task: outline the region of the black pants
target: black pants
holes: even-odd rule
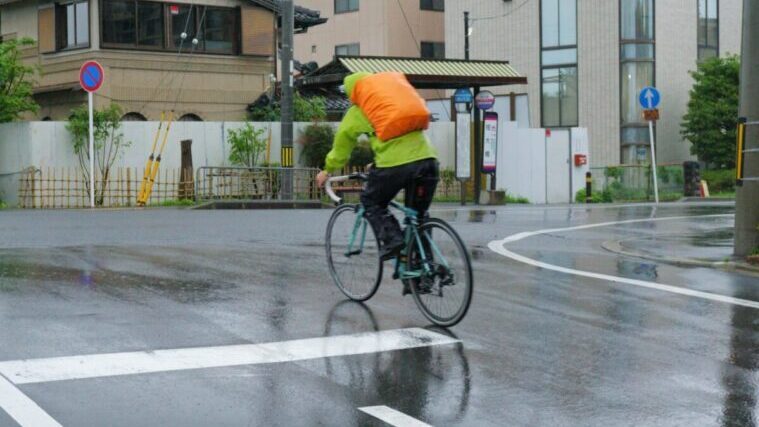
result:
[[[375,233],[383,245],[402,240],[401,230],[397,220],[388,210],[388,205],[401,190],[405,190],[405,205],[416,210],[420,219],[425,218],[434,195],[439,178],[439,167],[436,159],[427,159],[391,168],[376,168],[370,171],[366,187],[361,196],[361,201],[365,208],[365,216],[374,229]]]

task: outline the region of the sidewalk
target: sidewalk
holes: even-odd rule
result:
[[[717,229],[705,234],[687,234],[659,236],[656,240],[636,238],[608,241],[601,243],[604,249],[617,254],[677,265],[686,266],[718,268],[733,271],[739,271],[759,274],[759,266],[750,265],[744,260],[733,256],[733,229]]]

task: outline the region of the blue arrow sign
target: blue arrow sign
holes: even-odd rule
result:
[[[661,100],[661,96],[659,91],[654,87],[649,86],[642,89],[639,96],[639,101],[641,106],[645,109],[653,109],[657,108]]]

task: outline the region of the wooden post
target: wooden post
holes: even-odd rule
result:
[[[181,167],[180,172],[181,180],[178,197],[180,199],[185,199],[194,198],[193,166],[192,155],[192,140],[181,140]]]
[[[126,171],[126,182],[127,188],[126,192],[127,202],[126,201],[127,206],[131,206],[131,169],[129,166]]]

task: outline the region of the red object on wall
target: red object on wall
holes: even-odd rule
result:
[[[177,5],[170,5],[170,11],[172,15],[178,15],[179,13],[179,6]]]
[[[578,167],[582,166],[587,164],[587,156],[584,154],[575,154],[574,157],[574,165]]]
[[[551,137],[551,129],[545,129],[545,136],[547,137]]]

